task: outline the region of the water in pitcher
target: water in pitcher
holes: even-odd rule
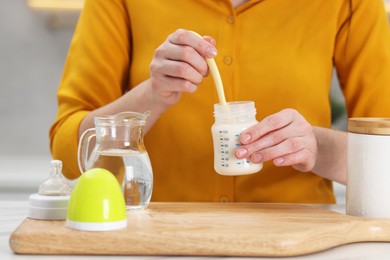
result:
[[[153,178],[151,164],[147,153],[138,151],[128,150],[115,149],[109,150],[100,151],[97,160],[94,164],[94,167],[100,167],[108,170],[114,174],[123,190],[127,209],[129,210],[146,208],[150,202],[153,184]]]

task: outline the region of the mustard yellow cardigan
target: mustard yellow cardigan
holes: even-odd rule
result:
[[[59,110],[50,131],[51,149],[53,157],[64,161],[64,174],[69,178],[77,178],[80,173],[77,166],[78,125],[87,113],[120,97],[123,92],[136,86],[149,77],[149,66],[156,48],[173,32],[179,28],[183,28],[214,37],[217,43],[218,55],[216,59],[225,87],[227,101],[252,100],[256,103],[258,120],[286,108],[295,108],[314,126],[331,127],[331,113],[329,95],[333,68],[335,67],[345,96],[349,116],[390,116],[390,36],[388,23],[382,0],[253,0],[234,10],[229,0],[86,0],[69,51],[58,93]],[[229,177],[218,175],[213,168],[213,148],[210,128],[214,122],[213,106],[218,100],[212,77],[208,77],[200,86],[196,93],[183,95],[178,104],[170,108],[158,121],[144,139],[154,171],[154,187],[152,201],[216,201],[332,203],[334,198],[331,182],[313,174],[297,172],[291,167],[277,168],[268,161],[261,172],[249,176]]]

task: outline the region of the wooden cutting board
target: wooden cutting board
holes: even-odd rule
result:
[[[65,221],[51,221],[35,220],[27,218],[12,234],[10,238],[10,246],[15,253],[24,254],[133,255],[170,255],[245,256],[288,256],[301,255],[325,250],[339,245],[356,242],[371,241],[381,241],[390,242],[390,220],[367,219],[349,216],[312,206],[290,204],[206,203],[152,203],[147,210],[135,212],[128,212],[128,228],[117,231],[96,232],[78,231],[65,227]]]

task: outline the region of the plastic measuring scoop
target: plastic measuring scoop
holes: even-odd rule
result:
[[[219,101],[219,103],[225,106],[227,106],[226,100],[225,98],[224,89],[221,77],[219,71],[219,70],[214,59],[212,58],[206,58],[206,61],[210,70],[212,76],[215,83],[216,88]],[[191,32],[200,38],[202,38],[203,37],[199,34],[193,31],[189,31]]]

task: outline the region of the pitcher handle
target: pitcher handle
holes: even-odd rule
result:
[[[95,128],[90,128],[86,130],[85,130],[81,136],[79,141],[78,150],[78,164],[80,172],[83,173],[86,171],[88,159],[89,159],[88,155],[89,147],[91,139],[95,137],[96,139],[96,132]]]

